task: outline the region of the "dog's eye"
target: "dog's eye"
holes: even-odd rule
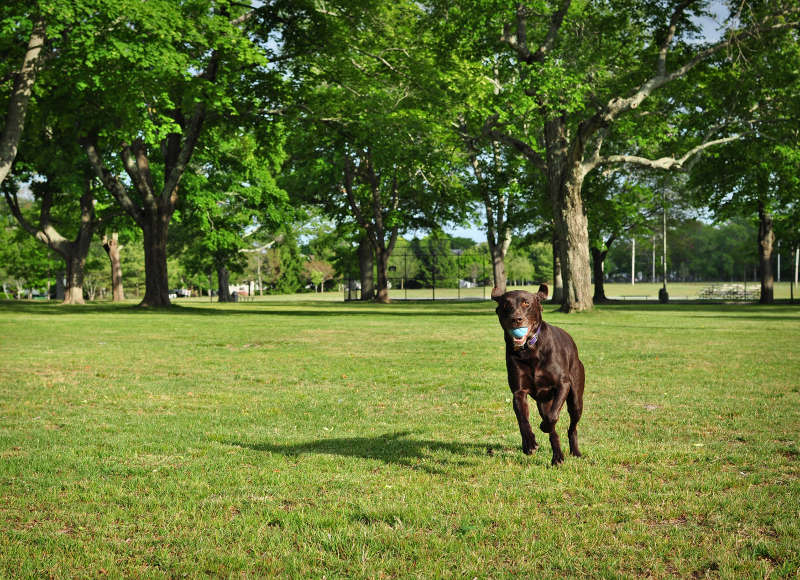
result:
[[[527,308],[530,305],[528,301],[526,300],[525,299],[522,303],[522,306]]]

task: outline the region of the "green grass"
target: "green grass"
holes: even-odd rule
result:
[[[800,567],[800,308],[788,306],[612,305],[570,317],[545,308],[545,318],[573,334],[587,369],[585,413],[579,429],[584,457],[551,469],[548,439],[534,456],[523,456],[505,377],[502,337],[490,302],[368,304],[273,300],[222,306],[194,300],[164,313],[108,304],[74,307],[0,302],[0,577],[174,577],[178,576],[393,577],[733,577],[796,576]]]

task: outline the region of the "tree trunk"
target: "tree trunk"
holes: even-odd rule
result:
[[[374,296],[374,259],[373,248],[366,233],[359,241],[358,253],[361,289],[361,300],[372,300]]]
[[[773,219],[770,213],[765,208],[763,201],[759,200],[758,208],[759,218],[759,230],[758,234],[759,256],[759,268],[761,287],[760,304],[770,304],[774,303],[774,276],[771,259],[773,251],[775,237],[773,229]]]
[[[566,313],[591,310],[593,306],[589,248],[588,224],[581,196],[581,178],[575,176],[559,187],[559,201],[553,208],[561,249],[560,253],[564,292],[561,311]]]
[[[494,286],[503,292],[505,292],[507,283],[507,276],[504,263],[504,256],[499,252],[497,247],[493,247],[495,248],[491,251]]]
[[[563,301],[563,281],[561,265],[560,250],[560,245],[561,245],[554,227],[553,228],[553,239],[552,243],[553,255],[553,289],[552,302],[556,304],[561,304]]]
[[[150,216],[143,226],[143,238],[145,265],[145,294],[139,305],[141,307],[161,307],[170,306],[167,265],[167,242],[169,218],[163,219],[160,214],[154,219]]]
[[[604,291],[604,261],[606,258],[608,250],[601,250],[592,246],[591,250],[593,262],[594,291],[593,302],[596,304],[607,302],[607,298]]]
[[[65,273],[58,271],[56,278],[56,291],[55,296],[56,300],[64,300],[66,294],[65,281]]]
[[[259,296],[263,296],[263,290],[262,267],[262,258],[259,254],[257,257],[257,277],[259,293]]]
[[[81,256],[71,252],[67,255],[63,255],[66,265],[66,289],[63,304],[70,304],[81,305],[85,304],[83,293],[83,286],[85,259],[85,255]]]
[[[490,219],[487,231],[487,241],[492,262],[492,267],[494,286],[503,292],[506,292],[507,280],[507,274],[505,268],[505,258],[511,242],[511,234],[507,227],[504,226],[505,234],[501,235],[497,230],[494,219]],[[487,202],[486,207],[487,212],[491,211],[491,207]]]
[[[218,302],[222,303],[225,302],[232,302],[233,298],[230,292],[229,283],[229,272],[225,266],[220,266],[217,268],[218,286]]]
[[[547,187],[552,206],[556,233],[558,238],[563,282],[563,296],[561,311],[566,312],[589,311],[593,306],[589,246],[588,223],[584,209],[581,189],[584,176],[582,164],[582,148],[576,144],[570,147],[566,126],[566,119],[562,116],[545,122],[546,172]]]
[[[121,247],[119,245],[117,232],[113,232],[110,239],[103,235],[103,246],[109,257],[111,266],[112,294],[112,302],[119,302],[124,300],[124,293],[120,254]]]
[[[467,146],[470,153],[470,159],[473,170],[480,187],[486,213],[487,239],[492,265],[494,287],[505,293],[507,284],[507,275],[504,261],[511,243],[511,230],[507,222],[511,217],[512,208],[511,197],[498,193],[492,196],[492,187],[485,178],[479,160],[479,156],[471,141],[467,139]],[[492,141],[492,147],[495,172],[500,165],[500,155],[497,141]]]
[[[7,111],[2,133],[0,137],[0,183],[2,183],[10,171],[16,156],[19,142],[23,133],[27,107],[31,97],[36,75],[36,69],[45,40],[45,21],[41,18],[34,22],[33,27],[22,64],[19,70],[14,76],[14,84],[7,107]]]
[[[391,302],[389,295],[388,282],[388,267],[389,253],[385,250],[379,249],[377,257],[377,277],[378,279],[376,301],[382,303],[387,303]]]

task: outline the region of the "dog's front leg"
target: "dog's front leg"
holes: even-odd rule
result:
[[[519,389],[513,393],[513,406],[517,419],[522,439],[522,446],[524,454],[532,454],[538,447],[529,420],[529,407],[527,399],[528,395],[527,391],[523,389]]]
[[[555,429],[560,413],[570,389],[569,383],[559,383],[551,392],[552,397],[545,400],[537,400],[537,405],[542,421],[539,428],[544,432],[548,433],[553,454],[551,464],[558,465],[564,463],[564,456],[560,443],[560,439]]]

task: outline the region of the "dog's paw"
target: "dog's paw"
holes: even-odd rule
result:
[[[539,445],[535,443],[534,444],[530,446],[524,445],[523,448],[523,453],[527,455],[533,454],[537,449],[538,451]]]
[[[559,466],[563,464],[564,462],[564,458],[563,454],[559,454],[561,455],[553,455],[553,457],[551,463],[552,466]]]

